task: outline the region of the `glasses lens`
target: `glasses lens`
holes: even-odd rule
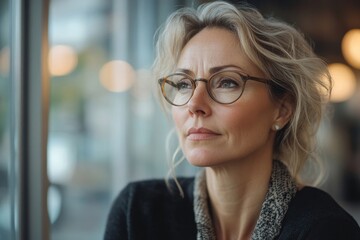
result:
[[[210,84],[209,88],[210,92],[213,97],[217,101],[221,103],[231,103],[237,100],[241,95],[243,91],[245,82],[240,74],[235,72],[230,72],[232,71],[226,72],[227,71],[223,72],[220,72],[212,77],[210,80],[209,84]]]
[[[186,75],[178,74],[174,74],[164,79],[163,84],[163,93],[165,98],[170,102],[175,105],[183,105],[187,103],[191,97],[192,95],[193,89],[193,85],[190,79]]]

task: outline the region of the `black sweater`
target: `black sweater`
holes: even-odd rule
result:
[[[114,202],[109,215],[104,240],[124,240],[128,239],[135,240],[178,240],[187,240],[196,239],[197,232],[193,209],[193,200],[194,178],[181,178],[180,181],[184,191],[184,199],[174,190],[172,194],[168,189],[163,180],[157,180],[143,181],[129,184],[119,195]],[[354,219],[346,212],[326,193],[318,189],[310,187],[304,187],[300,192],[299,190],[291,202],[282,224],[282,228],[278,238],[280,240],[288,239],[295,240],[305,239],[310,240],[360,240],[360,228]]]

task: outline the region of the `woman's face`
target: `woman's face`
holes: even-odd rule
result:
[[[277,103],[271,99],[266,84],[249,80],[240,99],[231,104],[224,105],[216,102],[208,95],[205,82],[198,82],[192,97],[186,105],[180,107],[172,106],[172,114],[183,152],[190,163],[197,166],[217,166],[235,161],[256,160],[272,157],[272,150],[275,133],[272,129],[279,115],[279,108]],[[265,77],[261,72],[245,55],[239,44],[236,36],[228,30],[217,28],[205,28],[191,39],[185,46],[181,53],[177,67],[178,69],[190,71],[194,78],[209,78],[211,69],[229,65],[235,66],[248,75],[259,77]]]

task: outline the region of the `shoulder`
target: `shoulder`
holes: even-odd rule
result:
[[[174,204],[185,205],[187,206],[191,204],[192,206],[193,198],[193,178],[178,178],[178,181],[181,187],[184,192],[184,197],[182,197],[178,188],[174,180],[169,180],[168,185],[164,179],[159,179],[138,181],[129,183],[119,194],[115,200],[113,204],[113,209],[121,209],[127,212],[131,211],[135,211],[139,212],[144,211],[148,212],[151,211],[160,211],[165,208],[174,206]]]
[[[327,193],[317,188],[311,187],[305,187],[297,192],[289,207],[289,212],[293,212],[297,214],[297,215],[301,215],[312,219],[316,219],[326,217],[336,216],[345,218],[353,220],[353,219],[333,198]]]
[[[348,213],[327,193],[319,189],[311,187],[304,187],[302,190],[298,191],[289,206],[289,208],[283,222],[282,234],[288,237],[282,239],[288,239],[297,236],[297,239],[360,239],[360,228],[352,216]]]
[[[317,188],[311,187],[305,187],[296,193],[294,198],[291,203],[290,208],[294,208],[294,210],[300,209],[307,210],[311,210],[315,214],[334,214],[334,212],[330,211],[329,212],[329,208],[334,210],[336,214],[345,213],[344,211],[332,197],[327,193]]]
[[[126,199],[137,200],[135,199],[141,198],[141,201],[150,201],[155,199],[159,200],[163,199],[166,200],[170,199],[175,200],[182,198],[179,190],[174,180],[169,180],[168,185],[164,179],[154,179],[152,180],[147,180],[132,182],[127,185],[120,193],[117,200]],[[193,184],[194,178],[177,178],[178,181],[181,187],[184,192],[184,198],[192,198],[193,194]]]
[[[164,180],[150,180],[133,182],[128,184],[120,193],[115,200],[109,215],[104,239],[192,239],[196,232],[196,226],[194,221],[193,206],[193,178],[177,178],[184,192],[184,196],[182,198],[174,181],[170,180],[168,185]]]

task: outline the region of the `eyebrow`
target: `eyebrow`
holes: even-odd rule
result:
[[[239,67],[239,66],[231,64],[227,65],[225,65],[213,67],[209,69],[209,73],[212,74],[213,74],[227,68],[236,68],[241,70],[243,69]],[[175,71],[178,72],[185,73],[185,74],[194,76],[195,74],[191,70],[182,68],[179,68]]]

